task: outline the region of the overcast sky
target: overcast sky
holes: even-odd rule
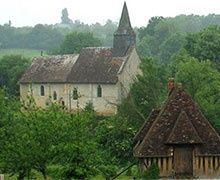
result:
[[[115,22],[118,22],[120,17],[122,8],[123,6],[124,0],[1,0],[0,9],[0,25],[2,25],[10,20],[11,20],[13,26],[33,26],[38,23],[47,24],[53,24],[61,22],[61,12],[63,8],[68,8],[69,16],[73,21],[78,20],[85,23],[92,24],[98,22],[104,24],[108,18]],[[192,14],[207,15],[211,13],[220,14],[220,0],[126,0],[130,16],[131,22],[133,26],[146,26],[146,25],[151,16],[156,16],[173,17],[180,14]]]

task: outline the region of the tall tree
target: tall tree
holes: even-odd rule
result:
[[[72,21],[68,16],[68,12],[67,8],[65,8],[62,10],[61,23],[64,24],[72,24],[73,22]]]

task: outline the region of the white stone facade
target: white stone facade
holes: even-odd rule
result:
[[[126,59],[118,73],[118,82],[115,84],[81,84],[59,83],[31,83],[33,84],[24,83],[20,84],[20,91],[21,99],[25,101],[28,95],[30,95],[34,98],[35,102],[38,107],[46,107],[50,102],[63,103],[67,109],[75,110],[79,109],[83,109],[88,102],[92,103],[94,108],[96,112],[103,114],[115,114],[117,111],[117,105],[120,104],[121,100],[127,96],[130,88],[130,86],[137,73],[139,73],[139,68],[138,68],[140,61],[135,49],[135,47],[130,55]],[[79,97],[74,100],[73,93],[75,88]],[[98,97],[98,86],[102,87],[101,88],[101,97]],[[41,95],[41,85],[44,89],[44,95]],[[56,99],[54,99],[54,93],[56,93]]]

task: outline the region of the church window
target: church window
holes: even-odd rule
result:
[[[74,88],[73,93],[73,99],[76,100],[78,99],[78,92],[76,88]]]
[[[97,97],[102,97],[102,89],[100,85],[98,85],[97,90]]]
[[[41,85],[40,88],[40,95],[43,96],[45,95],[45,90],[43,85]]]
[[[57,100],[57,94],[55,90],[53,93],[53,100]]]

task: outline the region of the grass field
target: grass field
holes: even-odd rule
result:
[[[25,57],[30,58],[38,56],[40,56],[40,52],[41,54],[40,50],[28,49],[0,49],[0,58],[1,58],[6,55],[21,55]]]

